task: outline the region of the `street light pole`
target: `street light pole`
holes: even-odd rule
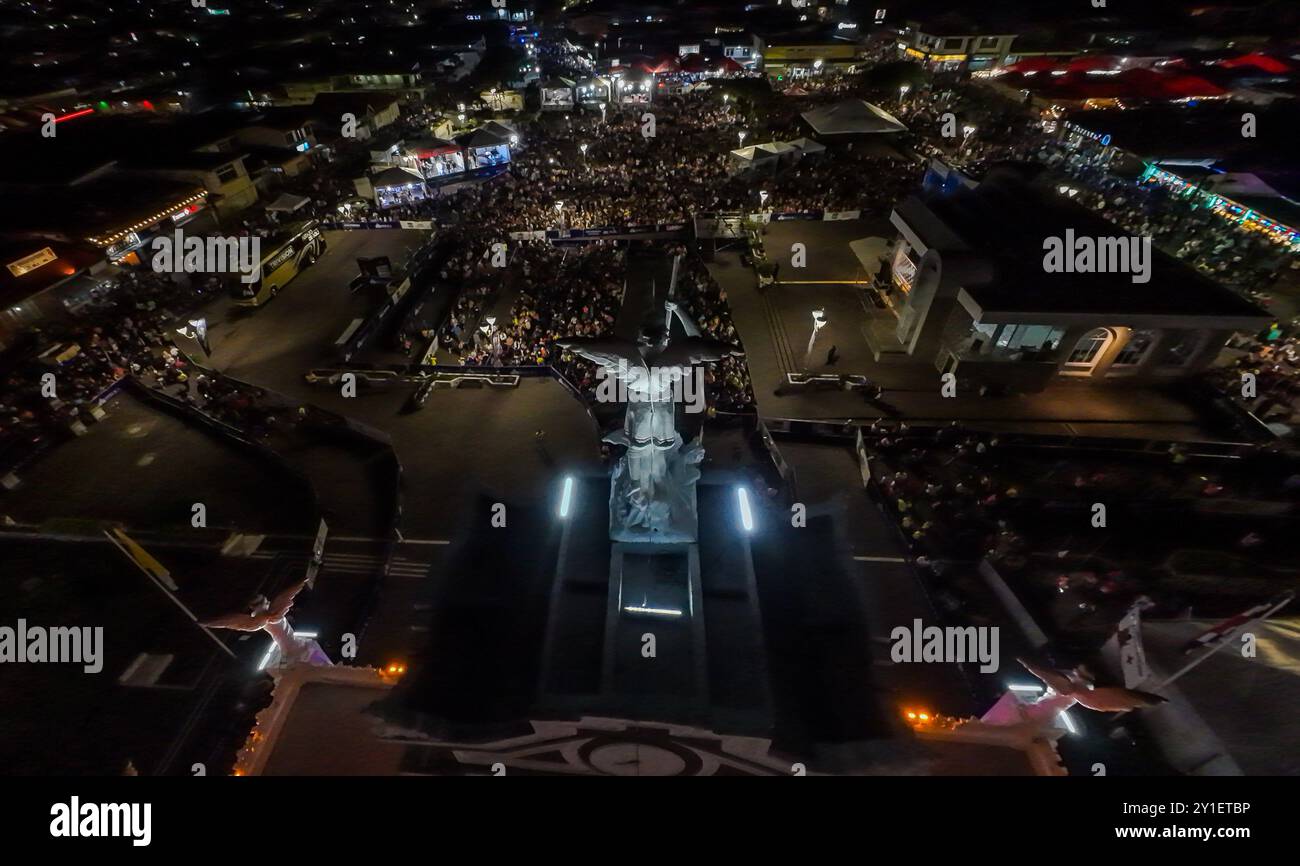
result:
[[[812,366],[812,356],[817,336],[820,330],[828,324],[825,314],[824,308],[813,310],[812,313],[813,327],[807,349],[804,366],[806,370]]]

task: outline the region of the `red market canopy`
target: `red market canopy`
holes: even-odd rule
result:
[[[458,152],[460,149],[457,145],[450,143],[443,143],[421,148],[416,152],[419,159],[431,159],[441,155]]]
[[[1120,59],[1110,55],[1084,55],[1072,59],[1065,67],[1068,72],[1086,72],[1096,70],[1105,70],[1118,69],[1121,65]]]
[[[694,53],[683,56],[680,61],[680,67],[683,72],[694,73],[703,73],[716,72],[720,74],[733,74],[745,71],[744,67],[732,59],[724,57],[720,58],[708,58],[698,53]]]
[[[622,59],[618,66],[611,67],[610,74],[621,72],[625,74],[631,71],[635,71],[650,74],[654,73],[658,61],[646,55],[633,55]]]
[[[1291,66],[1271,56],[1256,52],[1219,62],[1221,66],[1231,69],[1249,66],[1268,73],[1279,74],[1291,71]]]
[[[1050,71],[1057,68],[1058,62],[1054,59],[1046,57],[1030,57],[1005,67],[1005,72],[1022,74],[1028,72],[1036,73]]]
[[[1134,68],[1115,75],[1104,75],[1073,73],[1056,78],[1049,93],[1062,98],[1084,99],[1135,98],[1166,100],[1221,96],[1227,93],[1225,89],[1199,76],[1178,73],[1164,74],[1143,68]]]
[[[679,72],[681,68],[678,58],[674,56],[670,56],[658,60],[650,71],[656,74],[669,74]]]
[[[1171,75],[1163,77],[1158,83],[1163,95],[1168,98],[1175,99],[1198,97],[1212,97],[1225,95],[1227,91],[1223,88],[1199,76],[1191,75]]]

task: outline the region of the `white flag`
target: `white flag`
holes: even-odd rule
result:
[[[1126,688],[1132,689],[1138,687],[1149,677],[1150,673],[1141,639],[1140,608],[1134,604],[1128,611],[1118,624],[1114,637],[1117,642],[1117,648]]]

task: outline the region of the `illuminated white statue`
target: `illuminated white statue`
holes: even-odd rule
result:
[[[703,394],[692,377],[699,364],[743,354],[737,346],[703,337],[694,323],[671,301],[666,303],[667,324],[646,324],[636,342],[618,338],[573,338],[557,341],[557,345],[599,365],[606,383],[617,382],[619,398],[628,402],[623,428],[606,436],[603,441],[628,449],[615,467],[611,478],[610,535],[616,541],[684,542],[697,540],[697,522],[695,487],[704,450],[698,439],[686,446],[676,428],[676,402],[684,401],[703,410]],[[675,316],[688,336],[670,343],[669,328]]]
[[[1045,695],[1036,703],[1050,706],[1060,705],[1051,715],[1076,703],[1088,709],[1100,712],[1128,712],[1135,709],[1153,707],[1168,701],[1165,697],[1149,692],[1117,686],[1096,686],[1090,672],[1083,665],[1065,671],[1036,665],[1022,658],[1017,658],[1018,662],[1030,673],[1040,680],[1046,688]]]
[[[296,635],[287,620],[287,614],[292,607],[296,596],[308,584],[305,578],[270,599],[260,595],[255,598],[246,612],[231,614],[201,623],[208,628],[223,628],[245,632],[264,631],[271,637],[278,651],[277,667],[297,663],[316,665],[331,665],[332,663],[316,641]]]

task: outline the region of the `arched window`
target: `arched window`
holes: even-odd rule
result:
[[[1120,350],[1114,362],[1113,367],[1130,367],[1139,365],[1147,355],[1154,344],[1156,335],[1154,331],[1146,330],[1135,330],[1130,336],[1128,343]]]
[[[1105,349],[1114,338],[1114,334],[1109,328],[1098,328],[1089,332],[1079,339],[1066,362],[1069,365],[1080,367],[1092,367]]]

